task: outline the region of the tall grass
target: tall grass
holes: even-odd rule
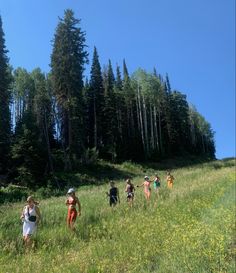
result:
[[[136,189],[134,207],[129,208],[125,200],[124,181],[117,180],[117,185],[120,190],[121,204],[114,208],[110,208],[105,193],[108,189],[108,185],[80,187],[77,193],[82,205],[82,214],[76,224],[77,231],[73,233],[68,231],[65,225],[67,209],[64,203],[65,197],[55,197],[41,201],[40,206],[43,218],[35,238],[35,248],[29,252],[24,249],[21,237],[21,226],[19,215],[24,204],[1,205],[0,240],[0,273],[12,272],[18,273],[39,272],[71,273],[102,272],[125,272],[160,272],[166,273],[235,272],[234,254],[236,241],[233,236],[235,229],[234,221],[235,213],[235,177],[233,161],[221,161],[172,170],[175,178],[174,190],[169,191],[164,183],[165,171],[158,172],[162,179],[162,186],[159,198],[152,193],[150,202],[146,202],[141,188]],[[157,170],[128,162],[124,164],[111,166],[118,172],[132,173],[134,183],[138,184],[142,181],[143,173],[150,175],[155,174]]]

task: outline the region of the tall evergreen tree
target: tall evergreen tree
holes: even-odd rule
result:
[[[116,143],[117,157],[120,158],[124,158],[125,150],[125,143],[124,139],[125,135],[124,136],[125,130],[124,126],[125,118],[125,109],[126,111],[125,103],[125,99],[123,89],[123,84],[120,69],[118,65],[117,64],[114,91],[116,100],[115,103],[115,107],[116,121],[117,123],[116,128],[117,126],[116,135]]]
[[[104,92],[102,75],[101,68],[99,61],[99,58],[96,47],[94,49],[90,80],[89,89],[87,93],[88,120],[89,128],[88,134],[89,144],[90,148],[94,147],[98,150],[101,145],[103,137],[102,126],[103,119],[104,97]]]
[[[52,142],[54,142],[54,126],[52,108],[52,98],[50,92],[50,88],[48,88],[47,81],[45,76],[39,68],[32,70],[31,76],[34,82],[35,93],[34,104],[34,112],[36,117],[37,123],[40,132],[39,136],[43,144],[44,143],[47,148],[47,152],[48,156],[47,160],[48,164],[48,171],[54,176],[54,169],[51,150]]]
[[[103,153],[106,158],[110,159],[115,160],[117,156],[116,145],[116,132],[117,128],[116,103],[116,99],[114,90],[115,86],[115,79],[110,59],[109,61],[107,71],[104,71],[104,80],[103,78],[104,86],[105,97],[104,112],[104,116],[103,127],[104,133],[103,142],[104,146]]]
[[[72,10],[66,10],[64,14],[64,18],[60,20],[56,30],[53,46],[53,51],[51,56],[52,78],[54,91],[58,106],[58,110],[61,124],[61,135],[65,157],[65,169],[72,169],[72,162],[74,158],[80,158],[83,151],[84,142],[83,127],[83,110],[84,105],[82,93],[83,85],[83,76],[84,66],[87,61],[88,54],[86,50],[85,39],[85,32],[82,31],[80,27],[80,20],[76,19]]]
[[[8,52],[6,48],[1,16],[0,17],[0,173],[6,173],[9,158],[10,144],[11,126],[10,103],[11,96],[10,93],[10,86],[11,80],[9,66],[9,60],[7,56],[7,52]]]
[[[34,188],[46,185],[45,173],[47,166],[47,157],[46,153],[45,144],[40,136],[40,131],[38,126],[36,117],[34,113],[31,109],[27,109],[23,114],[21,120],[18,121],[16,125],[12,148],[11,149],[12,165],[10,173],[10,178],[12,178],[20,185],[26,186]]]

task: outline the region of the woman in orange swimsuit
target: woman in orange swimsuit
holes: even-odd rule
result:
[[[67,224],[67,225],[71,230],[75,230],[74,225],[75,221],[77,217],[77,215],[80,216],[81,214],[81,205],[78,198],[75,194],[75,190],[72,188],[70,188],[67,193],[70,196],[67,199],[66,204],[68,207]],[[76,207],[76,203],[78,206],[78,214],[76,208]]]
[[[136,187],[140,187],[143,186],[144,188],[144,193],[146,200],[149,200],[151,195],[151,181],[150,181],[148,176],[145,176],[144,178],[144,182],[140,185]]]

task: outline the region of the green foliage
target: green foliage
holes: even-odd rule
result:
[[[12,80],[9,67],[7,53],[8,52],[5,45],[5,41],[4,34],[2,26],[2,20],[0,15],[0,174],[6,173],[8,166],[9,160],[11,129],[11,125],[10,102],[11,97],[10,90],[11,79]]]
[[[98,160],[98,149],[97,151],[95,147],[91,149],[89,149],[89,148],[85,151],[83,157],[84,155],[83,162],[87,165],[96,164]]]
[[[1,188],[0,191],[0,203],[10,203],[20,201],[22,201],[26,200],[27,196],[29,195],[29,191],[26,187],[22,187],[16,186],[10,184],[5,188]]]
[[[103,81],[100,63],[99,62],[99,57],[95,46],[93,57],[91,69],[91,73],[90,80],[87,91],[85,94],[86,102],[87,114],[85,118],[87,126],[87,130],[88,146],[90,148],[94,147],[99,150],[103,141],[103,120],[104,114],[103,110],[105,101],[104,100],[104,92]]]
[[[12,94],[10,92],[11,79],[1,19],[0,23],[0,172],[5,174],[9,169],[9,177],[22,185],[41,187],[50,177],[60,189],[54,174],[58,171],[77,171],[84,164],[93,165],[99,159],[109,160],[114,163],[130,160],[137,162],[150,160],[157,162],[165,158],[198,156],[207,159],[215,159],[215,152],[214,133],[211,126],[197,110],[188,104],[186,96],[172,88],[168,74],[164,77],[155,70],[152,74],[140,68],[130,76],[124,59],[123,64],[123,75],[121,75],[120,68],[116,65],[116,75],[114,75],[111,61],[101,70],[98,53],[95,46],[92,61],[90,79],[83,80],[85,65],[88,61],[88,56],[85,33],[81,28],[81,21],[75,18],[73,11],[69,9],[64,12],[64,17],[59,19],[55,32],[51,57],[51,72],[46,76],[38,67],[30,73],[24,68],[18,68],[13,72],[14,80]],[[9,105],[12,109],[13,133],[11,127]],[[10,106],[11,96],[13,100]]]
[[[85,49],[85,34],[80,27],[80,20],[76,19],[72,10],[66,10],[64,14],[64,18],[59,21],[54,38],[53,47],[53,51],[51,56],[52,78],[52,82],[54,93],[58,107],[58,111],[61,131],[60,133],[64,151],[66,155],[65,162],[65,169],[72,169],[73,157],[77,158],[82,152],[84,142],[83,135],[83,120],[84,104],[82,95],[83,83],[83,77],[84,65],[87,61],[88,52]]]
[[[39,129],[36,123],[36,119],[32,112],[26,111],[23,116],[22,121],[17,123],[16,129],[15,136],[11,151],[13,165],[11,171],[11,176],[13,176],[16,182],[21,185],[34,188],[40,186],[43,182],[46,165],[45,159],[46,155],[44,144],[40,138]]]

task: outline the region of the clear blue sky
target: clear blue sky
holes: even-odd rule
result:
[[[86,31],[88,49],[91,57],[94,45],[97,47],[100,58],[101,65],[107,64],[109,57],[115,67],[116,63],[122,65],[123,58],[125,58],[130,74],[140,67],[152,72],[154,65],[161,74],[169,73],[172,88],[179,90],[186,94],[189,102],[196,106],[198,111],[210,122],[215,133],[216,147],[216,158],[235,156],[235,0],[104,0],[42,0],[38,1],[30,0],[0,0],[0,13],[2,18],[6,41],[6,45],[9,51],[10,62],[15,69],[19,66],[23,67],[30,71],[36,67],[40,67],[45,72],[49,71],[50,56],[52,49],[52,41],[58,20],[58,16],[62,17],[65,9],[70,8],[74,10],[76,17],[81,19],[82,29]]]

